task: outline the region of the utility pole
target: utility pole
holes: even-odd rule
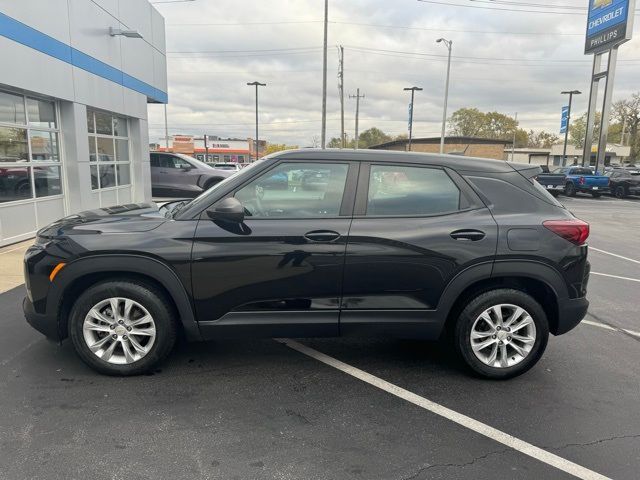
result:
[[[444,152],[444,146],[446,129],[446,125],[447,109],[449,88],[450,74],[451,61],[452,49],[452,41],[441,38],[436,41],[436,43],[444,43],[448,50],[448,57],[446,78],[444,100],[443,113],[441,133],[440,152],[442,155]]]
[[[578,95],[582,93],[581,91],[577,90],[570,91],[562,91],[561,94],[564,95],[569,95],[569,100],[567,114],[567,124],[565,129],[565,133],[562,162],[562,165],[567,165],[567,151],[568,139],[570,124],[571,113],[572,103],[572,99],[573,95]]]
[[[205,163],[208,163],[209,161],[208,153],[209,149],[208,144],[207,134],[204,134],[203,136],[205,151]]]
[[[325,0],[324,11],[324,33],[323,56],[323,76],[322,99],[322,114],[321,137],[321,148],[326,149],[326,110],[327,88],[327,53],[328,31],[328,0]]]
[[[360,98],[365,98],[365,95],[360,95],[360,90],[358,87],[356,95],[349,95],[349,98],[354,98],[356,99],[356,103],[355,126],[355,144],[354,148],[358,150],[359,144],[359,135],[358,131],[359,121],[359,108]]]
[[[345,148],[345,140],[344,117],[344,49],[342,45],[337,48],[339,48],[339,71],[338,75],[339,81],[339,90],[341,109],[341,131],[340,135],[341,139],[341,148]]]
[[[517,120],[518,116],[518,114],[516,111],[515,116],[515,122],[513,134],[512,144],[511,161],[513,162],[514,160],[516,137],[516,136],[518,124]]]
[[[255,86],[255,160],[257,161],[259,158],[259,127],[258,106],[258,86],[266,86],[266,83],[261,83],[257,81],[253,82],[247,83],[248,86]]]
[[[168,151],[169,145],[168,127],[167,114],[167,105],[165,102],[164,107],[164,113],[165,133],[165,143],[166,151]]]
[[[412,143],[412,131],[413,119],[414,101],[414,97],[415,91],[422,91],[423,89],[419,87],[414,86],[412,87],[408,87],[404,88],[404,91],[411,91],[411,99],[409,109],[409,126],[408,151],[411,151]]]

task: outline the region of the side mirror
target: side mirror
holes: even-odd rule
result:
[[[185,164],[180,164],[180,168],[181,170],[186,172],[191,170],[193,166]]]
[[[211,207],[206,211],[210,219],[220,221],[235,223],[242,223],[244,219],[244,207],[240,201],[233,197],[228,197],[217,203]]]

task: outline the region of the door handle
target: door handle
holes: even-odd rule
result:
[[[471,230],[456,230],[450,234],[451,238],[457,240],[461,240],[478,241],[483,239],[486,235],[483,231],[477,230],[469,229]]]
[[[309,240],[315,242],[330,242],[336,240],[342,236],[338,232],[326,230],[319,230],[317,231],[312,231],[305,234],[304,237]]]

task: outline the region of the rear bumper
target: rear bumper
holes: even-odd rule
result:
[[[57,342],[61,341],[61,336],[59,331],[57,319],[46,314],[37,313],[34,308],[33,304],[27,296],[23,300],[23,310],[26,320],[30,325],[49,339]]]
[[[573,299],[566,299],[560,302],[559,309],[558,324],[556,330],[551,332],[555,335],[560,335],[566,333],[574,328],[582,321],[586,314],[589,306],[589,302],[584,296],[583,298]]]

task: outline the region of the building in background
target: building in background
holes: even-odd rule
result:
[[[78,211],[120,204],[149,200],[151,196],[147,116],[147,102],[167,103],[167,87],[164,19],[147,0],[68,0],[26,1],[0,0],[0,94],[0,246],[33,236],[36,230],[57,219]]]
[[[516,148],[512,150],[508,148],[506,152],[505,151],[507,160],[517,163],[526,163],[536,165],[554,165],[550,158],[551,148]]]
[[[171,145],[168,149],[159,144],[150,144],[150,149],[155,151],[164,152],[180,153],[191,156],[199,160],[209,163],[250,163],[253,155],[250,149],[250,145],[254,143],[251,139],[223,138],[216,136],[208,136],[207,141],[205,146],[204,137],[196,137],[192,135],[173,135]],[[264,151],[264,147],[260,150]]]
[[[567,145],[567,160],[563,163],[563,143],[552,145],[550,153],[550,166],[560,166],[576,164],[582,164],[583,152],[582,147],[578,148],[573,145]],[[605,156],[605,166],[612,164],[622,164],[627,161],[630,154],[631,147],[614,144],[607,144]],[[597,147],[593,146],[589,165],[594,166],[597,152]]]
[[[506,151],[512,142],[508,140],[500,140],[470,137],[455,137],[445,137],[445,144],[444,153],[454,154],[500,160],[507,160]],[[435,153],[439,153],[440,149],[440,137],[433,137],[429,138],[412,138],[412,151],[416,152]],[[400,139],[369,147],[370,149],[404,151],[408,150],[408,139]]]

